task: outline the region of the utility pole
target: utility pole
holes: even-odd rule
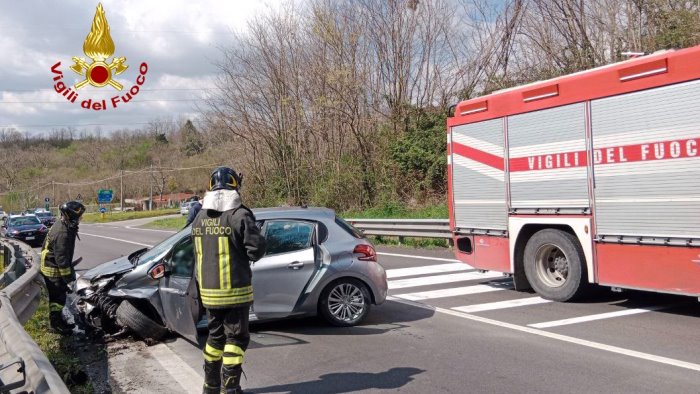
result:
[[[150,188],[149,207],[149,211],[153,210],[152,209],[153,201],[153,166],[151,163],[150,176]]]
[[[120,173],[120,211],[123,212],[124,210],[123,188],[123,170],[121,170]]]

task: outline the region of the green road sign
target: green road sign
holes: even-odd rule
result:
[[[113,198],[113,191],[110,189],[100,189],[97,191],[98,203],[111,203]]]

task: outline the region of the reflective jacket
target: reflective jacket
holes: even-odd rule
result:
[[[51,278],[62,278],[68,282],[73,280],[74,274],[74,270],[72,264],[74,253],[76,236],[78,231],[77,227],[71,228],[61,220],[55,223],[50,229],[46,237],[41,254],[41,273],[45,276]]]
[[[238,208],[224,212],[202,209],[193,222],[192,231],[196,262],[196,276],[202,301],[205,308],[214,309],[247,306],[252,304],[253,298],[251,262],[259,259],[265,254],[265,240],[261,235],[253,213],[245,205]]]

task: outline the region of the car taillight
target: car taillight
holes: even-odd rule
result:
[[[377,262],[377,256],[375,250],[371,245],[365,244],[359,244],[354,248],[353,253],[363,255],[359,257],[358,256],[358,260],[367,261],[372,261]]]

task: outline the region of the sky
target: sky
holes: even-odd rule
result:
[[[278,0],[172,0],[166,1],[144,0],[101,0],[115,48],[113,57],[125,57],[128,69],[113,79],[125,86],[121,92],[109,85],[100,88],[87,85],[78,90],[74,104],[55,91],[55,84],[62,81],[69,87],[86,78],[70,70],[73,57],[84,58],[89,65],[93,61],[83,51],[83,44],[91,28],[98,1],[74,0],[26,0],[22,1],[0,0],[0,130],[10,128],[32,135],[49,132],[53,129],[70,126],[92,132],[98,127],[104,132],[127,128],[140,128],[152,120],[198,119],[205,97],[216,89],[217,62],[221,59],[221,48],[233,44],[233,32],[245,32],[247,21],[278,6]],[[111,97],[125,95],[137,82],[140,65],[145,62],[148,67],[143,83],[130,102],[111,105]],[[106,99],[107,110],[82,109],[81,102],[92,98],[91,104]],[[59,60],[62,79],[53,80],[60,75],[52,72],[52,68]]]

